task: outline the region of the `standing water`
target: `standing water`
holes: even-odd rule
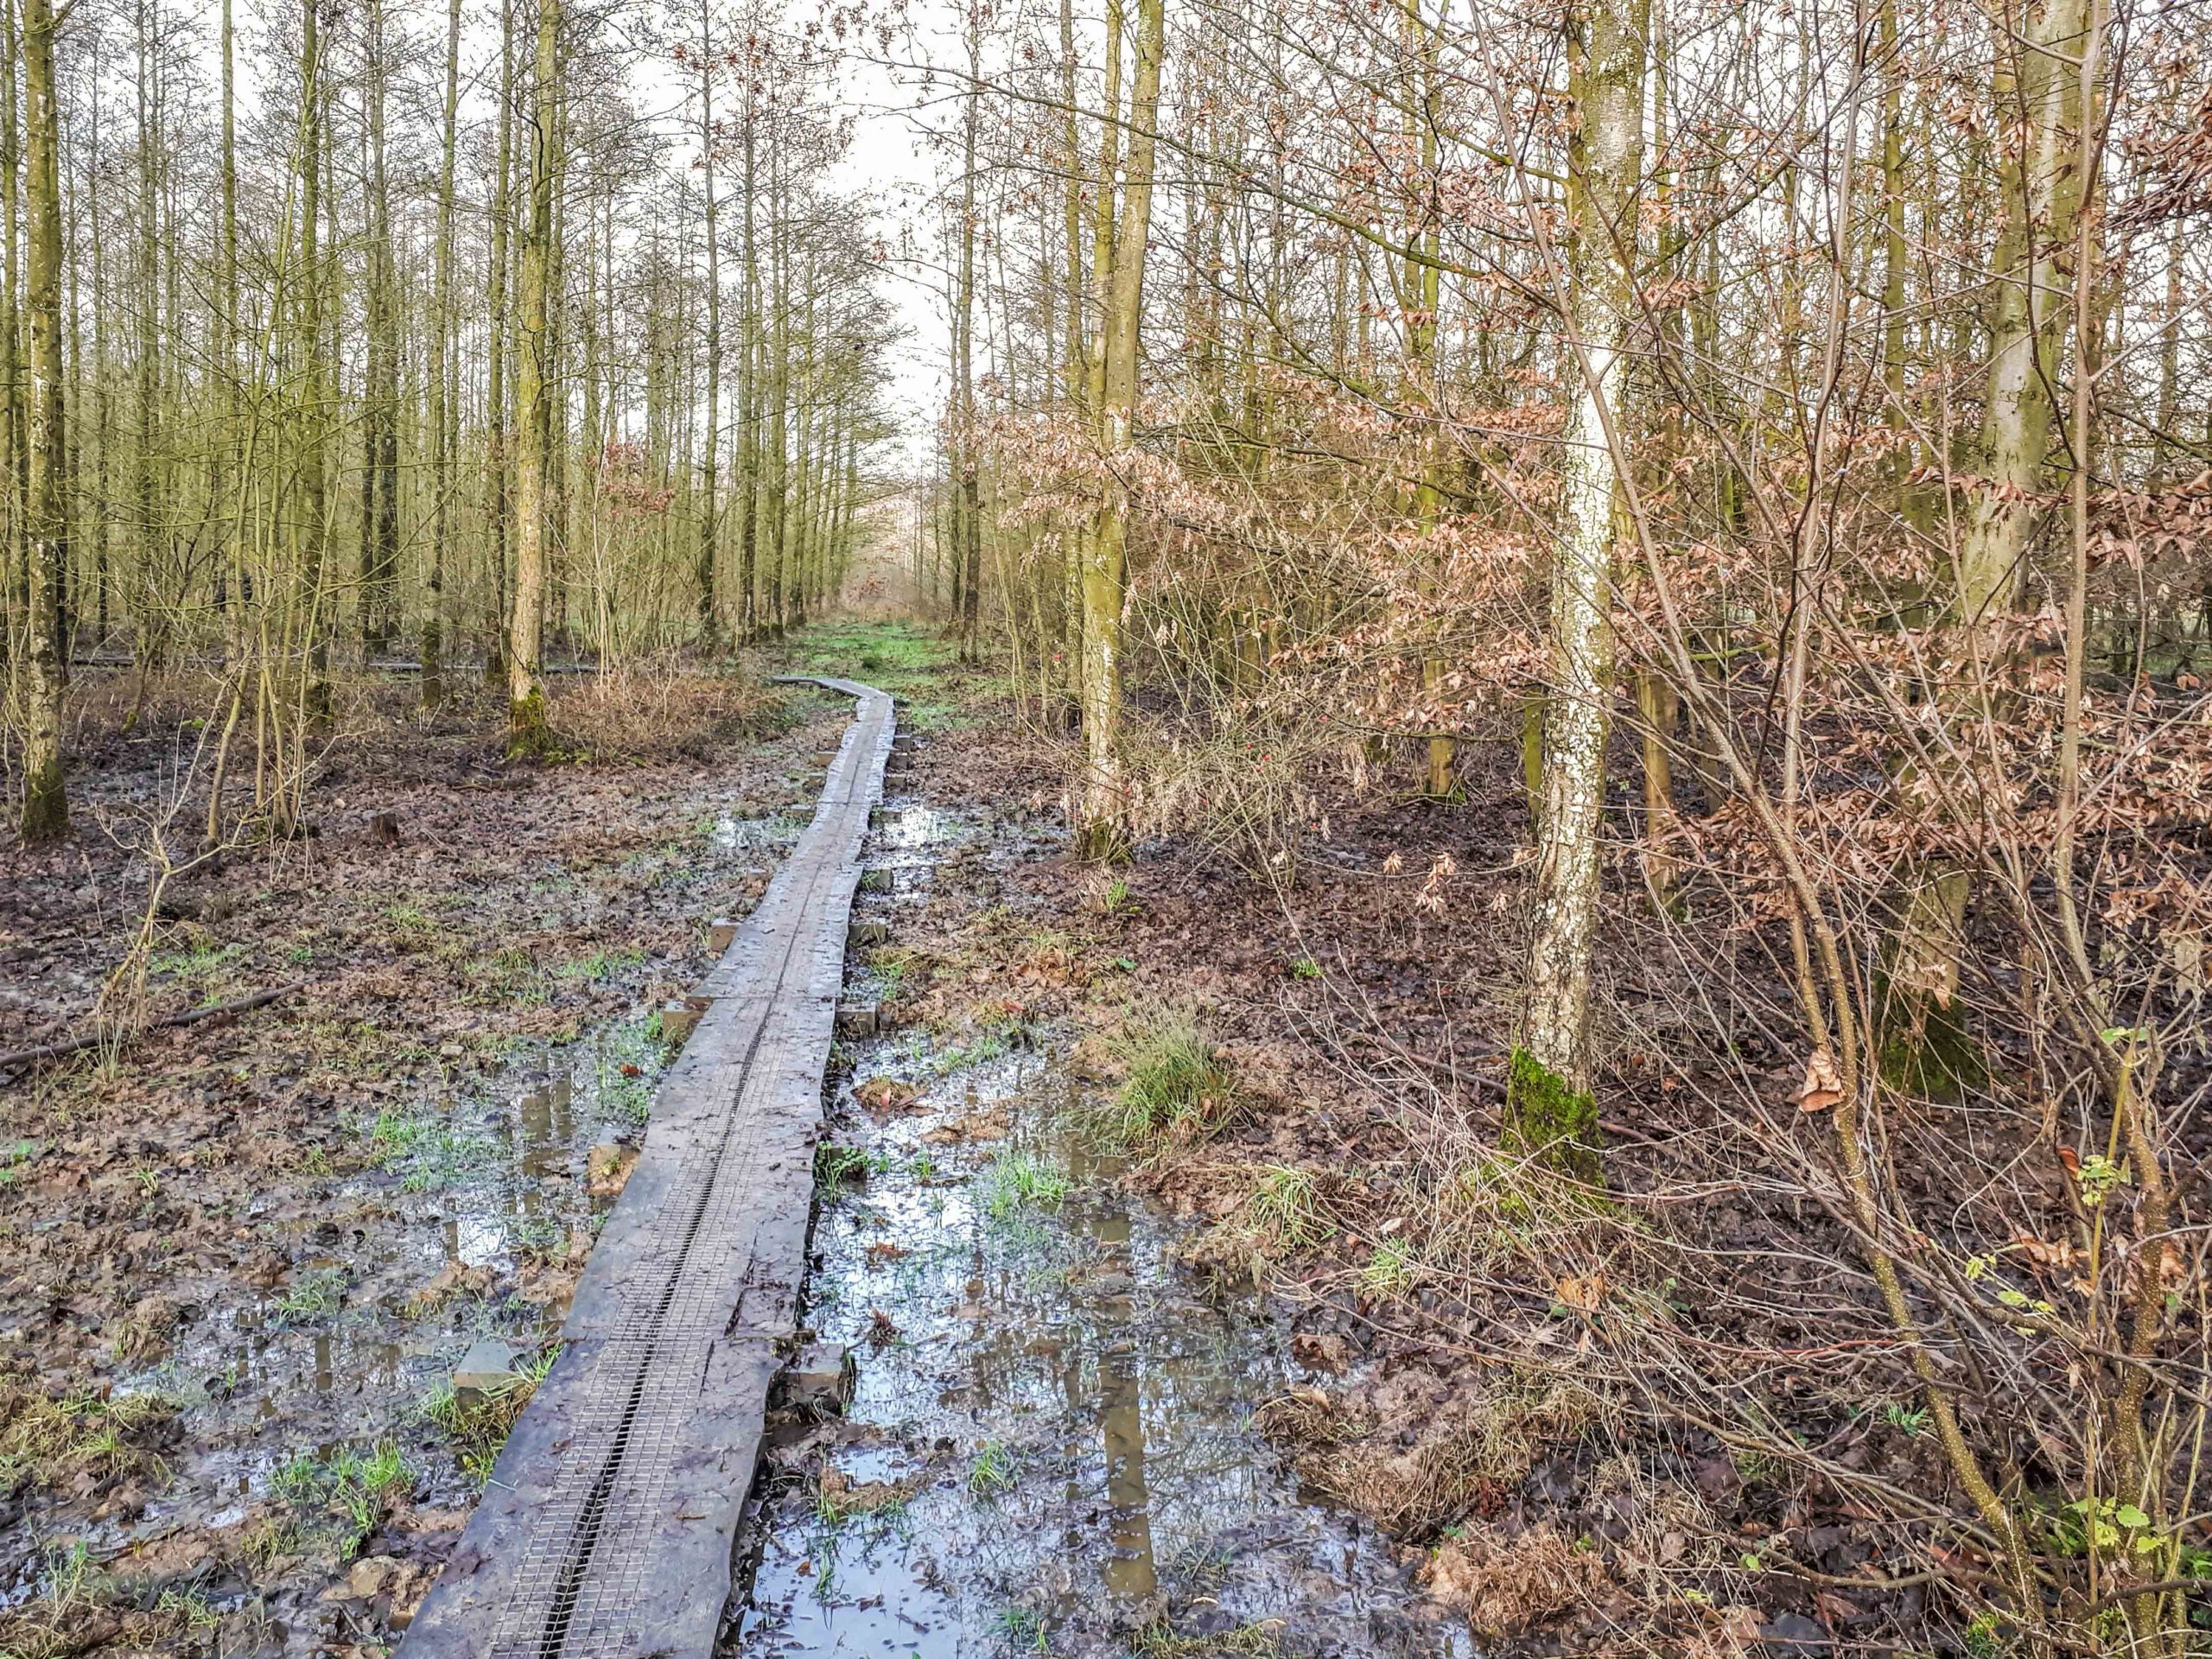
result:
[[[1465,1634],[1427,1619],[1396,1551],[1357,1516],[1306,1503],[1251,1421],[1255,1408],[1287,1385],[1281,1332],[1252,1301],[1223,1306],[1175,1268],[1173,1225],[1122,1189],[1122,1167],[1067,1130],[1080,1099],[1051,1038],[1017,1029],[959,1047],[937,1045],[917,1029],[854,1046],[820,1159],[807,1324],[857,1361],[850,1402],[842,1416],[796,1410],[772,1438],[751,1540],[758,1570],[727,1648],[747,1655],[1233,1654],[1451,1655],[1468,1651]],[[892,817],[879,841],[894,863],[914,860],[914,824]],[[931,814],[936,835],[962,833]]]

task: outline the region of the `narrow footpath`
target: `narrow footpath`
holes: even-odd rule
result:
[[[732,1546],[758,1455],[768,1392],[798,1319],[824,1072],[834,1033],[849,916],[870,810],[879,803],[895,722],[892,697],[869,686],[825,677],[814,682],[858,701],[809,829],[692,1000],[699,1022],[658,1092],[642,1155],[591,1256],[563,1328],[562,1356],[518,1421],[464,1535],[402,1646],[403,1659],[703,1659],[711,1652],[730,1586]]]

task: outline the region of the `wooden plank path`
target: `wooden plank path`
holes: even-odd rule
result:
[[[782,1363],[777,1344],[794,1333],[804,1270],[822,1097],[862,843],[893,740],[893,699],[873,687],[827,677],[812,682],[857,698],[858,712],[833,762],[812,822],[700,989],[712,1001],[657,1093],[644,1150],[589,1259],[563,1331],[563,1351],[518,1421],[463,1536],[400,1648],[405,1659],[708,1659],[730,1589],[735,1529],[754,1471],[768,1390]]]

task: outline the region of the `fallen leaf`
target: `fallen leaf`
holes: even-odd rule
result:
[[[1829,1109],[1843,1099],[1841,1086],[1832,1056],[1825,1047],[1815,1050],[1808,1059],[1798,1098],[1800,1112],[1812,1114]]]
[[[1594,1270],[1587,1275],[1569,1277],[1560,1280],[1555,1287],[1555,1300],[1561,1305],[1586,1314],[1594,1313],[1604,1299],[1607,1289],[1607,1283],[1601,1271]]]

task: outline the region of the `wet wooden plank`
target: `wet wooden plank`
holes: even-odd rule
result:
[[[795,1321],[804,1268],[822,1096],[861,849],[893,734],[891,699],[850,681],[822,682],[858,699],[858,714],[833,760],[813,822],[699,988],[711,1001],[658,1091],[643,1152],[588,1262],[563,1328],[563,1354],[523,1414],[457,1549],[402,1645],[405,1659],[708,1659],[728,1594],[734,1529],[753,1477],[768,1392]]]

